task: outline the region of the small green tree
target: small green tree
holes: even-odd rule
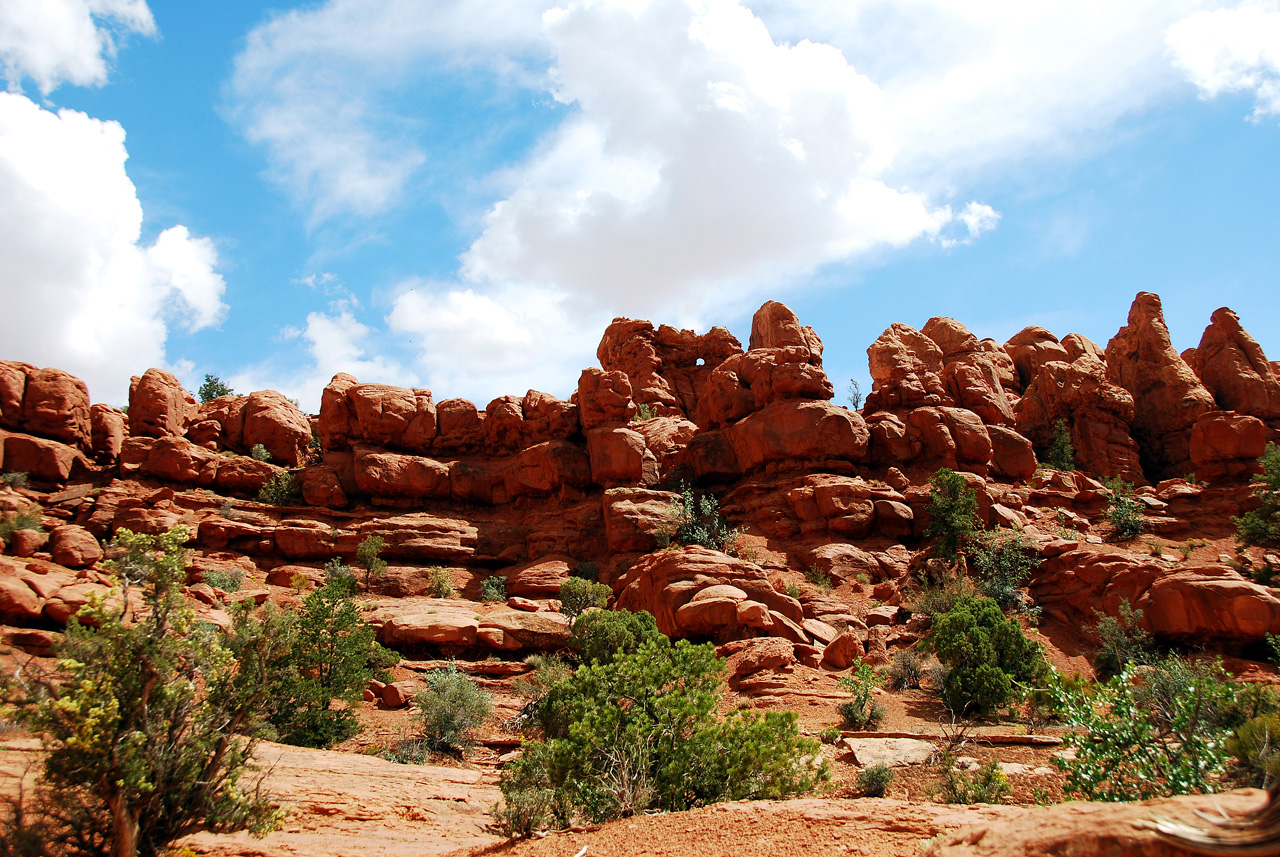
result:
[[[1139,626],[1144,615],[1141,610],[1132,608],[1128,602],[1122,601],[1116,617],[1095,610],[1096,623],[1093,631],[1100,645],[1092,661],[1099,680],[1105,681],[1118,674],[1131,664],[1142,665],[1151,663],[1155,658],[1153,643],[1150,634]]]
[[[939,556],[953,561],[957,559],[963,546],[972,536],[979,525],[977,496],[973,489],[968,488],[961,474],[944,467],[939,469],[930,479],[930,499],[926,509],[931,521],[925,531],[925,538],[939,538],[936,549]]]
[[[724,800],[780,798],[807,792],[828,776],[818,742],[800,735],[793,712],[735,712],[721,722],[714,714],[722,686],[723,662],[716,657],[713,646],[671,642],[661,635],[645,640],[634,654],[620,654],[608,663],[595,662],[579,667],[572,678],[552,687],[536,709],[533,727],[541,730],[541,739],[525,741],[523,757],[503,770],[501,787],[508,804],[535,794],[548,798],[546,803],[562,822],[577,817],[600,820],[653,808],[679,810]]]
[[[284,506],[296,505],[301,500],[301,491],[292,473],[288,471],[281,471],[273,476],[264,483],[257,497],[258,501],[269,505]]]
[[[851,379],[847,388],[847,397],[851,410],[858,411],[861,409],[863,398],[861,391],[859,382],[855,379]]]
[[[252,446],[250,452],[250,457],[256,461],[265,462],[270,461],[271,457],[270,453],[263,444],[257,443]]]
[[[868,664],[862,664],[849,676],[842,676],[837,680],[841,687],[851,694],[851,699],[838,705],[837,709],[847,727],[853,730],[861,730],[873,728],[881,722],[885,714],[884,706],[874,701],[873,690],[883,684],[883,679]]]
[[[951,610],[936,617],[929,641],[940,662],[950,669],[943,684],[943,700],[952,711],[985,715],[1013,699],[1015,683],[1029,684],[1043,682],[1049,672],[1041,644],[1027,638],[1015,620],[1005,618],[998,605],[991,599],[964,595],[958,598]]]
[[[635,613],[624,610],[603,610],[584,613],[573,621],[570,647],[577,652],[583,663],[610,663],[615,656],[635,653],[645,641],[662,636],[652,615],[646,611]]]
[[[223,396],[234,395],[234,390],[223,382],[218,376],[210,374],[205,374],[203,383],[198,390],[198,394],[201,402],[206,403],[216,398]]]
[[[277,824],[278,816],[265,796],[240,784],[249,767],[252,740],[237,740],[236,733],[255,734],[269,689],[260,666],[274,659],[284,637],[274,623],[238,621],[229,648],[212,628],[197,623],[181,592],[187,578],[184,545],[189,533],[181,525],[158,537],[119,530],[113,546],[123,555],[109,563],[118,585],[109,598],[92,600],[70,623],[57,649],[57,673],[31,682],[32,697],[19,713],[46,743],[45,780],[63,808],[73,808],[70,825],[106,832],[112,857],[159,854],[171,841],[199,830],[265,832]],[[129,590],[140,586],[144,608],[135,622],[126,618]]]
[[[1248,512],[1243,516],[1231,518],[1237,529],[1236,538],[1243,545],[1280,545],[1280,445],[1268,443],[1263,456],[1259,461],[1263,471],[1260,484],[1255,489],[1255,494],[1260,502],[1259,508]]]
[[[368,682],[400,658],[375,642],[376,630],[363,620],[353,598],[356,583],[351,575],[334,574],[325,585],[308,594],[296,615],[291,643],[272,671],[274,685],[269,719],[281,742],[307,747],[326,747],[357,734],[360,726],[349,706],[359,701]],[[334,701],[345,702],[347,707],[334,708]]]
[[[560,588],[561,613],[573,620],[591,608],[605,608],[612,591],[609,586],[577,577],[570,577]]]
[[[1118,478],[1111,478],[1104,482],[1110,493],[1105,517],[1113,526],[1116,538],[1127,541],[1139,536],[1143,529],[1143,520],[1139,503],[1134,497],[1133,485]]]
[[[1227,742],[1239,716],[1235,709],[1236,693],[1219,664],[1193,664],[1173,657],[1146,668],[1131,664],[1107,682],[1090,688],[1059,686],[1055,689],[1059,718],[1071,729],[1062,740],[1076,753],[1073,760],[1055,760],[1069,775],[1064,791],[1087,800],[1126,801],[1214,791],[1230,757]]]
[[[1041,564],[1039,553],[1026,535],[1019,530],[999,528],[991,531],[977,533],[970,539],[969,558],[981,593],[995,601],[1003,610],[1007,610],[1019,603],[1020,597],[1019,591],[1029,577]]]
[[[428,687],[414,699],[422,722],[424,737],[431,749],[466,749],[472,745],[474,732],[493,710],[490,695],[479,688],[475,681],[451,664],[448,668],[435,670],[427,676]]]
[[[491,575],[482,584],[480,595],[482,603],[500,602],[507,600],[506,586],[506,578],[500,575]]]
[[[1074,458],[1075,452],[1071,438],[1071,434],[1064,420],[1060,419],[1055,422],[1051,439],[1046,458],[1047,466],[1060,471],[1074,471],[1076,466]]]
[[[366,591],[370,588],[373,579],[380,577],[385,573],[387,563],[380,558],[380,553],[385,547],[385,540],[380,536],[371,534],[365,537],[357,548],[356,561],[359,566],[365,570],[365,577],[364,584]]]
[[[730,551],[740,533],[738,529],[730,527],[720,513],[718,503],[714,495],[706,492],[696,499],[692,489],[686,483],[680,490],[680,499],[672,505],[671,514],[673,523],[672,538],[682,546],[701,545],[718,551]]]

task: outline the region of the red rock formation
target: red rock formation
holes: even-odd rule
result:
[[[59,369],[38,369],[27,374],[23,403],[22,428],[27,432],[61,441],[84,450],[92,449],[92,434],[88,390],[83,381]]]
[[[1259,345],[1241,326],[1238,315],[1224,306],[1214,312],[1197,348],[1187,351],[1188,362],[1192,369],[1212,395],[1218,407],[1265,420],[1280,420],[1280,376]]]
[[[1144,291],[1136,296],[1127,323],[1107,345],[1107,380],[1126,389],[1134,397],[1135,413],[1132,428],[1142,456],[1143,468],[1149,478],[1159,479],[1183,475],[1193,470],[1189,447],[1191,431],[1196,421],[1216,408],[1213,398],[1173,347],[1164,321],[1159,296]]]
[[[951,404],[941,380],[943,352],[931,338],[905,324],[894,323],[867,349],[873,389],[866,399],[864,412],[869,413],[879,410],[894,411],[906,408]]]
[[[1013,411],[1002,384],[1000,367],[994,357],[965,326],[952,318],[935,317],[928,320],[921,332],[934,341],[942,352],[943,367],[940,374],[941,382],[952,403],[974,412],[987,424],[1013,426],[1014,420]]]
[[[1267,435],[1265,423],[1255,417],[1226,412],[1208,414],[1197,421],[1191,432],[1189,448],[1190,457],[1197,477],[1211,482],[1222,477],[1247,476],[1259,472],[1258,459],[1264,454]]]
[[[100,404],[95,404],[90,407],[91,439],[91,447],[95,457],[102,463],[112,463],[119,455],[125,437],[127,418],[124,413]]]
[[[198,405],[194,397],[183,388],[175,376],[163,370],[152,368],[141,376],[131,379],[128,414],[130,435],[134,437],[156,437],[183,436],[191,419],[198,412]]]
[[[11,429],[20,429],[23,418],[23,404],[27,375],[31,372],[36,371],[36,367],[26,363],[11,361],[0,361],[0,426]]]
[[[584,431],[600,427],[626,425],[638,411],[632,396],[632,386],[626,374],[619,371],[606,371],[590,368],[582,371],[574,401],[578,406],[581,425]]]
[[[311,439],[310,423],[294,404],[281,394],[274,391],[259,391],[248,396],[244,408],[243,444],[249,448],[261,444],[276,462],[292,467],[299,464]]]
[[[726,359],[742,352],[740,343],[724,327],[715,327],[702,336],[688,330],[680,330],[664,325],[655,330],[649,322],[618,318],[606,330],[597,351],[600,364],[606,372],[621,371],[631,380],[635,402],[648,405],[656,414],[691,418],[696,415],[702,389],[710,372]]]
[[[1129,434],[1135,413],[1134,400],[1128,391],[1107,380],[1105,366],[1087,352],[1073,362],[1052,361],[1041,365],[1035,377],[1020,399],[1015,410],[1018,430],[1042,450],[1050,448],[1057,421],[1062,420],[1070,431],[1077,468],[1100,477],[1116,476],[1136,484],[1145,484],[1137,444]]]
[[[1012,360],[1017,371],[1019,389],[1024,390],[1029,386],[1041,367],[1048,362],[1069,362],[1071,358],[1068,352],[1051,332],[1041,326],[1029,326],[1013,336],[1005,343],[1004,348]]]

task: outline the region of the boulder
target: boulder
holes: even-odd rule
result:
[[[529,389],[522,402],[524,443],[526,447],[549,441],[564,441],[581,433],[577,406],[570,402],[561,401],[552,395]]]
[[[227,449],[243,453],[248,452],[250,448],[244,444],[244,423],[245,409],[248,402],[248,396],[227,395],[214,398],[200,405],[187,432],[188,439],[202,446],[212,441],[211,449]]]
[[[379,497],[420,498],[443,498],[451,495],[450,466],[432,459],[413,455],[388,452],[360,444],[355,447],[355,483],[361,493]]]
[[[609,550],[616,553],[645,553],[655,550],[664,534],[669,536],[673,523],[672,508],[679,498],[675,493],[635,488],[614,488],[605,490],[603,497],[603,523]]]
[[[1250,476],[1259,471],[1258,460],[1265,451],[1267,436],[1266,425],[1258,418],[1230,412],[1215,412],[1202,417],[1193,427],[1190,437],[1189,453],[1198,478],[1210,481],[1226,476]]]
[[[696,445],[700,438],[710,436],[711,432],[702,433],[687,450],[697,476],[716,474],[718,467],[731,466],[737,474],[749,474],[774,463],[790,467],[797,467],[835,460],[853,463],[865,463],[869,460],[870,433],[860,414],[825,401],[786,400],[774,403],[721,431],[731,461],[723,462],[704,454],[712,447]]]
[[[699,429],[694,422],[677,417],[659,417],[652,419],[632,423],[629,427],[643,436],[646,447],[654,454],[660,473],[669,472],[675,464],[680,454],[688,445]]]
[[[467,399],[455,398],[441,401],[436,407],[437,421],[437,436],[433,446],[436,450],[462,453],[478,451],[484,444],[484,413],[478,411],[475,405]]]
[[[865,653],[863,643],[860,636],[854,628],[848,628],[826,645],[823,652],[822,663],[837,670],[843,670],[861,661]]]
[[[256,392],[248,396],[244,409],[244,445],[250,449],[259,444],[265,447],[274,462],[291,467],[299,465],[312,436],[310,422],[293,403],[280,393],[268,390]]]
[[[563,440],[548,440],[525,448],[515,457],[515,465],[511,472],[512,479],[508,486],[508,492],[511,496],[526,494],[550,494],[566,486],[581,489],[590,485],[593,480],[589,453],[580,446]]]
[[[726,659],[726,672],[730,682],[767,670],[774,670],[787,667],[795,662],[794,645],[790,641],[779,638],[768,637],[751,639],[730,644],[718,650]]]
[[[878,765],[893,767],[912,765],[922,765],[930,763],[938,753],[937,747],[931,742],[909,738],[859,738],[847,737],[840,742],[853,754],[853,763],[862,768]]]
[[[103,552],[98,540],[88,531],[82,527],[72,524],[63,524],[54,528],[50,536],[49,548],[55,562],[67,568],[79,568],[95,564],[102,558]]]
[[[599,427],[587,430],[587,445],[590,458],[592,482],[605,487],[644,485],[654,485],[658,480],[658,469],[656,459],[646,446],[643,435],[626,428]]]
[[[304,500],[308,505],[329,508],[341,508],[347,506],[347,498],[335,469],[327,465],[313,465],[302,469],[295,478]]]
[[[92,449],[92,430],[88,389],[84,382],[66,372],[56,369],[39,369],[27,373],[23,403],[22,427],[28,432],[60,441],[84,450]]]
[[[42,609],[41,599],[16,573],[7,573],[8,561],[0,567],[0,619],[10,623],[26,624],[41,619]]]
[[[927,322],[920,332],[933,340],[942,352],[943,366],[940,375],[942,385],[952,402],[975,413],[988,425],[1012,425],[1014,421],[1013,411],[1001,381],[1001,372],[996,360],[983,347],[980,341],[957,320],[936,316]]]
[[[1153,480],[1185,475],[1193,469],[1189,451],[1191,430],[1198,420],[1217,407],[1212,396],[1173,347],[1164,320],[1159,296],[1141,291],[1131,306],[1128,322],[1108,344],[1106,351],[1107,380],[1125,389],[1133,396],[1135,407],[1132,433],[1139,446],[1144,472]]]
[[[36,371],[36,367],[26,363],[14,361],[0,361],[0,426],[10,429],[21,429],[23,418],[23,402],[28,373]]]
[[[431,391],[423,389],[411,389],[379,384],[357,384],[345,390],[349,412],[354,421],[354,439],[366,444],[423,453],[429,450],[437,434],[437,414]]]
[[[1050,362],[1070,362],[1070,357],[1066,349],[1051,332],[1041,326],[1029,326],[1018,332],[1004,344],[1004,349],[1013,362],[1018,378],[1019,389],[1024,390],[1031,384],[1043,365]]]
[[[558,598],[561,585],[569,579],[572,570],[576,565],[576,561],[566,556],[548,556],[503,572],[506,582],[507,595],[535,599]]]
[[[165,436],[150,442],[147,455],[140,467],[141,472],[165,480],[199,486],[213,485],[220,463],[220,456],[202,447],[197,446],[185,438],[176,436]],[[134,445],[137,441],[132,438],[126,442],[126,447]]]
[[[221,492],[252,496],[256,497],[266,483],[278,474],[283,472],[283,468],[245,456],[220,456],[214,482],[216,488]]]
[[[504,650],[523,650],[535,652],[551,652],[560,650],[566,646],[571,636],[571,625],[569,619],[561,614],[542,611],[534,613],[509,609],[486,615],[480,625],[480,633],[490,639],[501,638],[501,643],[497,648]]]
[[[954,403],[944,389],[941,379],[943,352],[931,338],[905,324],[894,323],[867,349],[873,389],[866,399],[864,411],[893,410]]]
[[[103,463],[114,461],[119,455],[126,433],[127,418],[124,413],[100,404],[90,406],[91,446],[95,459]]]
[[[601,367],[607,372],[619,371],[627,376],[632,387],[634,402],[648,406],[655,414],[691,419],[697,415],[700,396],[710,373],[726,359],[742,352],[741,344],[724,327],[714,327],[708,333],[699,335],[690,330],[681,330],[665,325],[655,328],[647,321],[618,318],[611,323],[602,336],[597,352]]]
[[[380,641],[393,648],[431,646],[469,647],[476,643],[480,623],[471,610],[442,602],[438,607],[393,616],[384,623],[379,634]]]
[[[342,452],[350,449],[353,437],[356,441],[360,440],[359,428],[347,395],[348,391],[360,384],[354,376],[345,373],[337,373],[322,392],[321,406],[317,427],[317,434],[324,452]]]
[[[191,419],[197,413],[198,405],[195,399],[170,372],[154,368],[131,380],[128,415],[130,436],[159,438],[183,435]]]
[[[1004,426],[988,425],[987,431],[992,447],[991,467],[995,474],[1010,481],[1016,482],[1028,479],[1036,470],[1038,463],[1032,442],[1017,431]]]
[[[27,472],[31,478],[41,481],[63,483],[86,462],[83,457],[75,448],[59,442],[22,434],[9,434],[4,439],[4,467],[9,472]]]
[[[608,372],[589,367],[581,373],[575,398],[582,428],[588,431],[595,428],[626,425],[637,412],[637,408],[633,400],[631,383],[624,373],[617,371]]]

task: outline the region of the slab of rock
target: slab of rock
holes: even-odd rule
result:
[[[908,738],[860,738],[846,737],[840,742],[854,755],[854,764],[864,768],[882,764],[892,767],[927,764],[937,753],[937,748],[931,742]]]
[[[73,524],[63,524],[53,530],[50,537],[50,550],[55,562],[69,568],[79,568],[92,565],[102,559],[103,551],[98,541],[88,530]]]

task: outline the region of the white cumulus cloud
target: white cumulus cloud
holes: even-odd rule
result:
[[[116,32],[153,36],[157,32],[153,16],[145,0],[5,0],[0,5],[0,63],[11,89],[16,89],[23,78],[31,78],[45,96],[64,81],[76,85],[101,85],[106,82],[109,62],[116,54]]]
[[[227,311],[222,299],[226,283],[216,271],[217,251],[210,239],[192,236],[183,225],[164,230],[149,246],[141,242],[143,211],[126,170],[125,130],[117,123],[97,120],[74,110],[49,111],[19,94],[0,93],[0,204],[0,290],[5,308],[5,358],[65,369],[85,380],[95,400],[124,404],[130,375],[167,364],[165,346],[171,323],[193,332],[217,324]]]
[[[1280,114],[1280,8],[1274,3],[1245,3],[1235,8],[1199,11],[1169,27],[1166,37],[1170,59],[1198,89],[1203,97],[1210,98],[1229,92],[1251,92],[1255,97],[1254,119]]]

